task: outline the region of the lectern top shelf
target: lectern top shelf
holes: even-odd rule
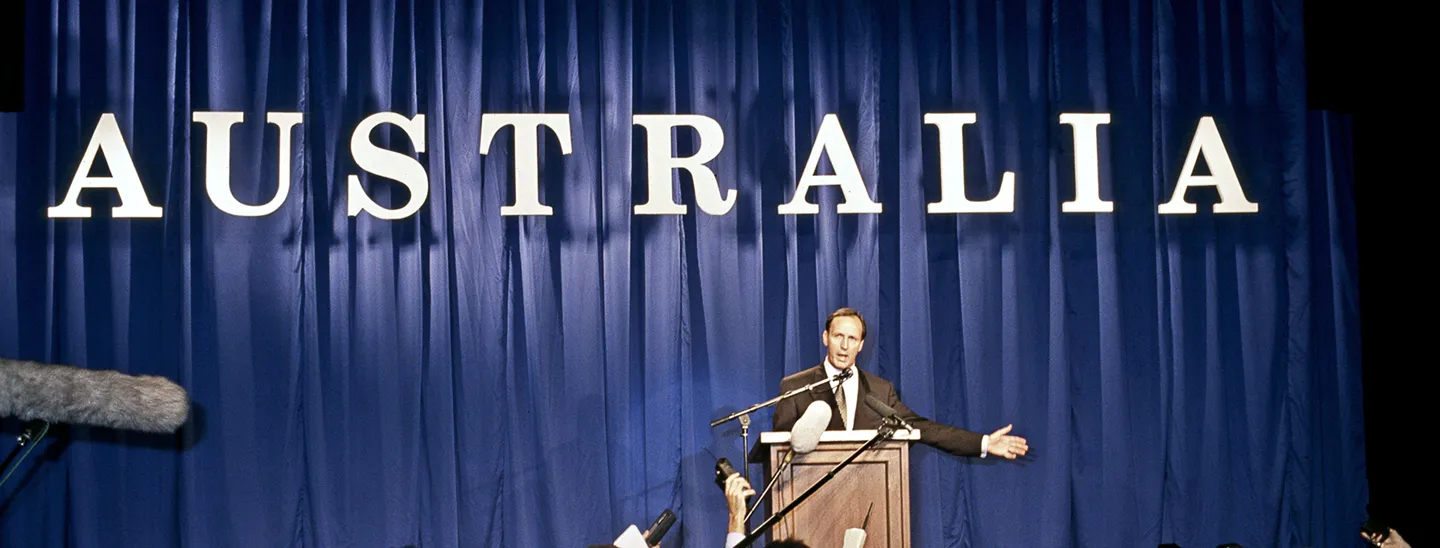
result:
[[[825,431],[820,438],[820,443],[831,442],[866,442],[875,436],[877,430],[851,430],[847,431]],[[766,445],[790,443],[792,432],[780,431],[761,432],[760,439],[760,444]],[[918,429],[913,431],[902,429],[898,429],[890,439],[894,441],[917,441],[921,439],[921,433]]]

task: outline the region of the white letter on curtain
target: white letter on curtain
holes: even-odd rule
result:
[[[839,185],[843,193],[843,200],[837,207],[837,213],[845,214],[866,213],[882,213],[882,206],[871,199],[842,128],[836,114],[827,114],[823,119],[806,165],[791,201],[778,207],[779,214],[818,214],[818,205],[805,200],[811,187]],[[814,174],[822,154],[828,154],[834,175],[820,175]]]
[[[514,156],[515,201],[513,205],[501,207],[501,216],[536,215],[553,215],[553,208],[541,204],[539,200],[539,168],[537,127],[542,126],[547,127],[555,133],[561,145],[562,154],[571,155],[571,139],[569,113],[563,114],[486,114],[482,116],[481,129],[480,154],[488,154],[493,137],[504,126],[514,126]]]
[[[1098,160],[1098,125],[1110,123],[1110,113],[1062,113],[1058,121],[1063,125],[1071,125],[1073,131],[1075,163],[1075,199],[1062,203],[1062,211],[1068,213],[1094,213],[1113,212],[1113,202],[1100,199]]]
[[[994,198],[980,202],[970,201],[965,194],[965,170],[963,136],[963,126],[976,122],[976,113],[926,113],[923,123],[936,125],[939,131],[941,196],[940,202],[927,204],[927,213],[1009,213],[1014,211],[1014,173],[1010,171],[1003,172],[1000,190]]]
[[[90,218],[91,208],[77,205],[80,192],[86,189],[112,188],[117,190],[121,205],[112,210],[113,218],[162,218],[162,208],[150,204],[132,159],[113,113],[103,113],[73,177],[65,198],[60,205],[47,208],[47,216],[51,218]],[[89,175],[96,156],[102,152],[112,174],[107,177],[94,177]]]
[[[1171,200],[1158,208],[1159,214],[1195,214],[1197,207],[1184,199],[1187,189],[1197,186],[1216,186],[1221,200],[1213,206],[1213,213],[1258,213],[1258,205],[1247,200],[1212,116],[1206,116],[1201,118]],[[1204,153],[1211,175],[1193,175],[1194,169],[1200,153]]]
[[[191,119],[206,126],[207,139],[205,184],[207,193],[216,207],[227,214],[244,217],[258,217],[271,214],[278,210],[288,196],[290,186],[291,134],[293,128],[302,122],[303,114],[296,112],[267,112],[267,122],[276,125],[279,130],[278,155],[278,186],[275,196],[266,204],[255,206],[242,203],[233,196],[230,184],[231,151],[230,146],[232,125],[243,122],[244,116],[243,112],[216,112],[196,111]]]
[[[634,207],[634,214],[642,215],[685,214],[689,207],[673,201],[672,170],[683,169],[691,173],[697,202],[703,212],[713,215],[727,214],[735,203],[735,190],[730,188],[722,199],[717,179],[713,171],[704,165],[718,156],[724,145],[724,133],[718,122],[708,116],[694,115],[633,115],[634,124],[644,127],[647,135],[648,201]],[[672,145],[671,129],[678,126],[689,126],[697,130],[700,146],[695,155],[687,158],[671,157]]]
[[[399,126],[413,142],[417,154],[425,151],[425,137],[424,114],[419,114],[408,120],[398,113],[384,112],[372,115],[363,120],[352,134],[351,152],[357,165],[366,172],[397,181],[407,186],[412,196],[405,206],[395,209],[384,208],[372,201],[361,186],[357,175],[348,175],[348,215],[355,216],[363,210],[380,219],[393,220],[405,218],[417,212],[428,197],[428,175],[418,160],[396,152],[380,148],[369,141],[369,136],[374,128],[381,124],[393,124]]]

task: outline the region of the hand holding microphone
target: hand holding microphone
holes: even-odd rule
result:
[[[730,517],[729,526],[729,532],[745,533],[746,507],[746,500],[755,494],[748,481],[734,469],[728,459],[721,458],[716,461],[715,475],[715,481],[725,494]]]
[[[756,493],[745,478],[737,474],[729,477],[725,483],[725,493],[730,517],[728,531],[731,532],[744,534],[746,530],[747,500]]]

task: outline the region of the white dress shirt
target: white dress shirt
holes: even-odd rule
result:
[[[844,397],[847,409],[842,410],[844,423],[847,430],[853,430],[855,412],[858,398],[858,391],[859,373],[856,365],[850,366],[857,372],[838,385],[832,378],[841,373],[840,369],[834,367],[829,361],[827,357],[824,363],[827,378],[832,379],[829,384],[833,391],[844,390]]]

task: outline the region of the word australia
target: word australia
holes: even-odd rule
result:
[[[724,149],[725,135],[717,120],[698,114],[670,115],[635,115],[632,122],[647,132],[647,202],[633,206],[636,215],[686,215],[689,205],[676,202],[674,186],[681,178],[672,176],[681,169],[690,172],[695,205],[708,215],[725,215],[735,206],[736,189],[723,190],[708,164]],[[425,114],[409,117],[386,111],[363,119],[351,135],[350,150],[355,165],[365,172],[406,186],[411,194],[408,202],[396,208],[385,207],[370,199],[356,174],[347,175],[347,209],[350,217],[364,212],[381,219],[396,220],[412,216],[425,204],[429,191],[429,176],[417,158],[377,146],[370,137],[377,127],[388,124],[398,127],[410,139],[417,154],[426,149]],[[79,205],[79,195],[88,190],[107,189],[118,193],[119,205],[110,213],[117,218],[160,218],[164,212],[149,200],[113,113],[102,113],[61,204],[46,209],[51,218],[90,218],[92,208]],[[232,194],[229,178],[231,129],[245,120],[242,112],[194,111],[192,120],[204,125],[206,138],[205,188],[213,206],[230,215],[256,218],[276,212],[289,195],[291,134],[303,120],[302,112],[268,112],[265,120],[279,129],[277,193],[265,204],[244,204]],[[485,155],[502,128],[512,128],[514,166],[512,204],[499,207],[503,216],[552,216],[554,208],[541,202],[539,190],[539,144],[543,133],[558,140],[563,154],[571,154],[571,126],[569,114],[541,113],[486,113],[481,118],[479,153]],[[839,120],[833,113],[824,116],[791,199],[777,208],[780,215],[814,215],[820,207],[809,199],[812,188],[838,186],[843,195],[835,210],[841,214],[881,214],[883,205],[872,200]],[[1211,209],[1216,213],[1256,213],[1259,205],[1248,200],[1212,116],[1200,118],[1170,200],[1157,206],[1160,214],[1195,214],[1197,205],[1184,200],[1187,189],[1214,186],[1220,199]],[[1015,173],[1004,171],[998,192],[984,200],[967,198],[963,146],[965,126],[976,123],[976,113],[926,113],[922,121],[938,129],[940,200],[926,205],[930,214],[1009,213],[1014,211]],[[1064,213],[1112,213],[1114,203],[1100,198],[1097,133],[1099,126],[1111,123],[1109,113],[1062,113],[1057,121],[1073,129],[1076,198],[1061,205]],[[698,136],[697,153],[677,158],[672,151],[672,132],[687,128]],[[99,154],[110,167],[110,176],[89,175]],[[832,174],[816,173],[821,156],[829,155]],[[1200,154],[1205,156],[1210,174],[1193,174]]]

